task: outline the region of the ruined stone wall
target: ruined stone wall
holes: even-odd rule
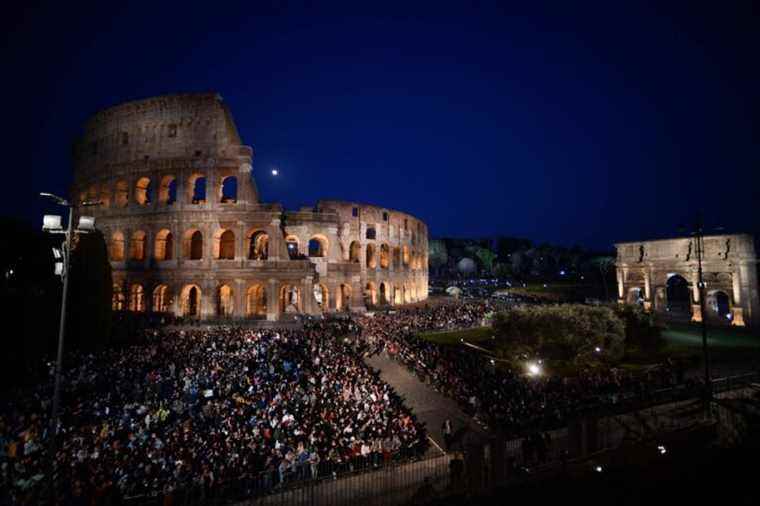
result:
[[[320,203],[313,209],[285,213],[279,204],[261,204],[252,174],[254,153],[250,147],[242,145],[230,112],[217,94],[208,93],[163,96],[124,104],[96,113],[86,124],[83,135],[75,144],[73,198],[76,202],[100,201],[101,205],[87,208],[108,242],[114,277],[114,308],[166,312],[200,318],[220,317],[278,319],[289,313],[317,314],[330,311],[359,310],[383,301],[393,305],[427,298],[427,230],[423,223],[403,213],[347,203]],[[377,247],[377,267],[366,268],[366,248]],[[381,244],[389,250],[390,263],[381,268],[379,259]],[[317,238],[324,247],[316,254],[309,254],[309,240]],[[374,225],[377,239],[366,239],[366,227]],[[351,217],[352,207],[361,208],[360,221]],[[288,240],[296,240],[296,246],[288,248]],[[349,254],[353,241],[355,256]]]
[[[706,315],[701,315],[696,242],[692,237],[616,244],[617,260],[618,297],[621,303],[641,303],[645,309],[667,314],[672,311],[668,293],[672,297],[675,289],[674,284],[678,282],[687,287],[690,295],[688,317],[694,321],[700,321],[704,317],[716,323],[739,325],[756,325],[760,323],[760,305],[758,301],[757,262],[753,238],[748,235],[716,235],[703,237],[703,277],[705,284]]]

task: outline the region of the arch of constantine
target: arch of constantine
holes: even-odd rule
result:
[[[695,238],[682,238],[621,243],[615,245],[617,250],[617,279],[619,303],[641,304],[645,310],[658,312],[674,318],[701,321],[703,317],[709,321],[740,326],[760,324],[760,306],[758,302],[757,263],[753,237],[748,235],[714,235],[703,237],[704,251],[702,260],[705,300],[705,315],[701,314],[698,284],[698,269]]]
[[[339,311],[362,311],[375,306],[404,304],[428,298],[428,232],[424,222],[406,213],[371,205],[339,201],[320,201],[314,206],[290,212],[277,203],[261,203],[253,175],[254,149],[243,145],[230,112],[217,93],[166,95],[127,103],[95,113],[86,123],[83,136],[75,143],[73,201],[100,200],[101,206],[87,208],[95,216],[107,242],[113,273],[113,304],[114,310],[149,311],[193,318],[247,318],[277,320],[289,314],[318,314]]]

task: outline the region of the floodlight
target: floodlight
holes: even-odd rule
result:
[[[526,365],[528,372],[528,374],[532,376],[536,376],[541,374],[541,369],[540,365],[534,362],[528,362]]]
[[[56,275],[61,276],[63,275],[63,270],[64,266],[62,262],[56,262],[55,265],[55,271],[54,271]]]
[[[61,222],[62,220],[61,216],[57,215],[44,215],[43,222],[43,231],[51,232],[60,231],[62,230]]]
[[[597,465],[595,468],[595,471],[601,473],[603,470],[602,466]]]
[[[78,231],[84,231],[89,232],[95,230],[95,218],[90,216],[81,216],[79,220]]]
[[[57,260],[62,258],[62,253],[60,249],[56,248],[52,248],[53,254],[55,259]]]

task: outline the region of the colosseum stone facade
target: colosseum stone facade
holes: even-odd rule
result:
[[[314,315],[339,311],[363,311],[376,306],[405,304],[428,298],[428,241],[426,224],[409,214],[371,205],[339,201],[319,201],[316,206],[288,212],[280,204],[262,203],[253,177],[254,150],[242,144],[231,113],[218,94],[208,93],[164,96],[126,103],[98,112],[86,122],[83,136],[75,143],[73,195],[80,201],[100,200],[101,206],[89,208],[106,240],[113,269],[113,308],[119,310],[163,312],[193,318],[244,318],[278,320],[298,314]]]

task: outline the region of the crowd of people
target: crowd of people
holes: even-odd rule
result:
[[[566,425],[569,420],[584,412],[633,400],[642,400],[656,390],[673,386],[675,377],[673,369],[663,367],[645,375],[636,375],[616,369],[582,371],[573,377],[549,376],[528,377],[522,370],[515,371],[497,366],[490,356],[467,347],[441,345],[418,336],[421,331],[457,329],[477,325],[497,308],[489,301],[478,301],[431,307],[406,309],[390,314],[381,313],[358,319],[362,334],[371,354],[384,352],[389,354],[445,395],[457,401],[465,411],[485,424],[504,431],[509,435],[518,436],[530,431],[556,428]]]
[[[485,424],[516,436],[563,426],[573,417],[600,404],[614,405],[632,397],[641,399],[654,389],[672,385],[674,377],[669,370],[643,377],[612,370],[585,372],[571,378],[554,376],[528,378],[521,372],[495,366],[488,356],[463,346],[443,346],[418,337],[421,331],[462,329],[482,325],[505,302],[477,300],[396,310],[343,319],[307,320],[300,329],[253,329],[237,326],[144,329],[138,345],[92,354],[70,354],[64,372],[63,409],[58,428],[57,476],[54,493],[64,503],[97,503],[99,498],[192,493],[203,497],[232,486],[240,497],[271,490],[294,481],[318,478],[422,455],[428,447],[425,428],[394,392],[362,359],[371,354],[388,353]],[[52,383],[49,378],[35,388],[18,390],[0,399],[0,504],[36,504],[48,489],[48,429]]]
[[[71,356],[65,371],[63,411],[59,425],[56,495],[63,504],[90,503],[98,498],[181,493],[212,494],[223,485],[236,484],[242,497],[252,493],[251,487],[266,491],[293,480],[314,478],[419,455],[426,450],[425,429],[377,373],[365,365],[353,344],[337,337],[351,333],[351,321],[310,322],[298,330],[253,330],[236,327],[150,331],[147,344],[91,355]],[[50,386],[48,381],[35,390],[18,392],[3,402],[0,418],[1,499],[18,504],[38,504],[50,481],[46,479],[47,426],[50,412]]]

